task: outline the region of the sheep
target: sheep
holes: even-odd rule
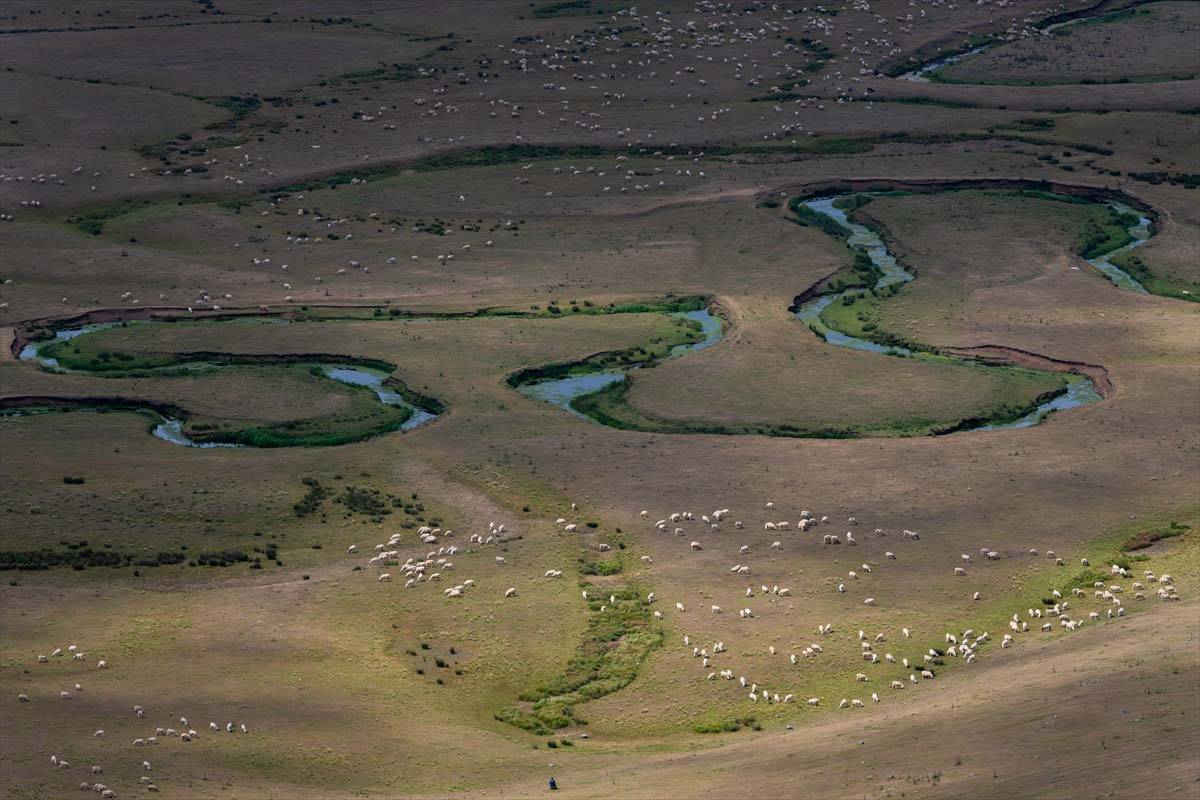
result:
[[[811,697],[806,700],[806,705],[815,707],[819,706],[820,702],[819,698],[815,697]]]
[[[694,551],[703,550],[703,547],[700,542],[696,541],[692,541],[690,544],[690,548]]]
[[[510,587],[504,592],[504,597],[507,598],[516,597],[516,591],[515,587]]]

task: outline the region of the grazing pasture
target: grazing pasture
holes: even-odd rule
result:
[[[1118,83],[1192,79],[1200,75],[1200,58],[1192,44],[1200,31],[1200,13],[1194,4],[1183,2],[1156,2],[1136,5],[1109,15],[1072,23],[1052,30],[1046,35],[1027,37],[1003,44],[934,72],[933,80],[970,83],[1004,83],[1026,85],[1073,83]]]
[[[267,3],[229,0],[71,3],[0,7],[0,795],[7,797],[531,797],[555,782],[562,797],[990,797],[1191,796],[1200,766],[1200,417],[1200,147],[1193,4],[1172,2],[729,4],[709,2]]]

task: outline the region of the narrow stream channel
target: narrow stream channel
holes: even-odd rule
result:
[[[914,82],[927,83],[931,82],[928,75],[950,65],[967,59],[1000,45],[1012,43],[1012,39],[997,39],[964,52],[948,55],[929,62],[899,76],[903,80]],[[1093,21],[1108,14],[1103,14],[1098,17],[1089,17],[1072,19],[1052,24],[1038,30],[1043,35],[1050,35],[1058,29],[1089,20]]]
[[[912,281],[915,276],[899,265],[878,234],[866,227],[850,221],[845,211],[835,206],[836,200],[850,195],[839,195],[805,201],[807,207],[832,219],[849,231],[848,245],[865,252],[882,274],[874,286],[879,289]],[[636,367],[612,369],[522,384],[517,390],[528,396],[550,403],[581,419],[596,421],[571,407],[572,401],[624,380]],[[852,289],[841,293],[820,295],[805,303],[793,313],[796,317],[830,344],[868,352],[933,361],[935,355],[899,346],[886,345],[848,335],[828,326],[822,316],[824,310],[847,295],[862,290]],[[981,425],[963,430],[992,430],[1025,428],[1037,424],[1049,414],[1099,401],[1101,397],[1089,377],[1068,373],[1066,391],[1039,405],[1027,415],[1007,423]],[[1146,290],[1133,278],[1111,262],[1112,256],[1139,246],[1149,238],[1150,219],[1139,213],[1139,223],[1128,231],[1135,239],[1122,247],[1087,261],[1119,287],[1142,293]],[[703,310],[680,315],[702,323],[705,339],[693,344],[675,346],[670,357],[677,357],[712,346],[724,335],[721,320]],[[1119,213],[1133,212],[1131,208],[1114,202],[1111,207]],[[935,357],[944,363],[945,355]],[[975,363],[964,358],[961,363]]]
[[[865,252],[882,274],[874,288],[881,289],[897,283],[906,283],[916,277],[900,267],[878,234],[866,227],[850,221],[845,211],[833,205],[839,197],[827,197],[806,201],[805,206],[834,220],[850,232],[848,244]],[[821,295],[807,302],[794,312],[795,316],[831,344],[888,355],[925,359],[932,358],[929,354],[898,346],[889,346],[847,335],[828,327],[821,315],[826,308],[849,294],[855,294],[862,290],[851,289],[840,293]],[[1002,424],[986,424],[967,430],[992,430],[1025,428],[1036,424],[1049,414],[1099,401],[1101,397],[1090,378],[1072,374],[1068,379],[1067,391],[1040,405],[1032,412],[1014,421]],[[1110,257],[1142,245],[1149,236],[1150,219],[1140,214],[1138,224],[1128,230],[1134,241],[1087,262],[1102,272],[1117,286],[1141,293],[1147,292],[1137,281],[1110,261]],[[1119,213],[1133,212],[1131,208],[1112,202],[1111,207]]]
[[[522,394],[554,405],[581,419],[594,422],[592,418],[577,411],[571,406],[571,402],[577,398],[600,390],[612,384],[625,380],[628,374],[639,367],[635,366],[623,369],[613,369],[523,384],[517,388]],[[675,358],[710,347],[723,337],[723,324],[721,319],[713,315],[706,309],[673,314],[671,316],[699,322],[704,338],[694,343],[673,346],[668,357]]]
[[[834,204],[848,194],[806,200],[804,206],[833,220],[849,232],[848,245],[865,253],[881,273],[874,288],[881,289],[911,281],[916,277],[899,265],[878,234],[866,227],[850,221],[845,211]],[[516,387],[522,394],[554,405],[579,418],[596,421],[572,408],[572,401],[626,379],[637,366],[610,369],[526,383]],[[852,336],[828,327],[821,312],[849,294],[863,291],[858,288],[814,297],[793,312],[797,318],[831,345],[886,355],[933,360],[933,355],[899,346],[885,345]],[[437,419],[436,415],[411,405],[401,393],[387,386],[388,373],[366,367],[313,362],[327,378],[346,384],[370,388],[382,404],[410,409],[412,415],[400,428],[408,431]],[[1007,423],[982,425],[968,430],[1018,429],[1033,426],[1050,414],[1101,400],[1090,378],[1070,373],[1067,378],[1067,390],[1019,419]],[[1112,202],[1111,207],[1119,213],[1137,213],[1139,223],[1128,230],[1134,241],[1087,261],[1120,288],[1139,293],[1147,293],[1137,280],[1111,262],[1111,257],[1143,245],[1150,235],[1151,219],[1122,204]],[[699,323],[703,338],[693,343],[673,346],[667,357],[676,358],[706,349],[719,342],[725,332],[723,320],[704,309],[670,315]],[[242,445],[194,441],[185,434],[182,420],[160,415],[160,422],[153,428],[153,435],[172,444],[199,448],[238,447]],[[28,343],[19,353],[20,359],[57,371],[65,371],[54,358],[41,355],[41,348],[50,342]],[[120,324],[111,322],[86,325],[55,331],[55,341],[63,341]]]
[[[435,420],[437,416],[411,404],[398,392],[385,385],[389,375],[383,371],[362,367],[338,364],[316,364],[327,378],[344,384],[367,387],[373,390],[380,402],[386,405],[409,409],[411,415],[401,426],[400,430],[410,430]],[[187,436],[183,429],[183,420],[159,414],[161,421],[151,430],[154,436],[173,444],[204,449],[241,447],[241,444],[196,441]],[[62,372],[66,371],[55,358],[40,355],[41,348],[51,342],[31,342],[20,350],[19,358],[23,361],[35,363]],[[81,335],[113,327],[120,323],[99,323],[55,331],[55,341],[68,341]],[[175,369],[186,365],[174,365]]]

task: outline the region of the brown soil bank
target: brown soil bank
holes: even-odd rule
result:
[[[1098,394],[1103,398],[1110,397],[1114,389],[1107,370],[1104,366],[1062,360],[1007,346],[987,344],[969,347],[951,347],[941,348],[941,352],[959,357],[974,358],[990,364],[1009,364],[1036,369],[1059,372],[1067,372],[1082,375],[1091,379]]]
[[[0,409],[44,408],[61,409],[88,408],[128,411],[151,411],[165,417],[180,419],[186,419],[191,415],[186,410],[173,404],[119,397],[88,396],[81,397],[31,395],[0,397]]]

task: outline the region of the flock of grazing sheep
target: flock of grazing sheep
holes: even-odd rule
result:
[[[770,102],[757,108],[759,127],[753,138],[796,141],[816,134],[810,121],[830,104],[858,103],[870,109],[880,63],[903,52],[898,39],[930,21],[926,7],[889,19],[875,12],[865,0],[852,0],[853,26],[828,14],[769,5],[749,15],[734,3],[696,2],[687,22],[664,10],[641,14],[635,7],[614,13],[621,26],[643,33],[646,43],[617,57],[626,42],[615,24],[538,40],[497,44],[505,56],[493,66],[511,77],[539,73],[545,92],[565,92],[570,82],[609,87],[595,103],[551,99],[532,109],[494,94],[494,86],[458,90],[452,82],[433,90],[433,97],[413,97],[425,122],[462,129],[463,107],[479,115],[473,126],[530,121],[558,139],[558,126],[585,131],[592,141],[653,149],[663,136],[648,125],[635,131],[636,110],[625,119],[620,113],[639,101],[624,90],[649,84],[690,100],[714,97],[712,83],[730,80],[766,95],[790,96],[811,78],[827,85],[786,101]],[[376,581],[386,584],[403,575],[405,589],[417,590],[424,584],[440,584],[446,601],[463,598],[478,588],[476,579],[452,580],[462,564],[480,572],[493,569],[510,573],[527,568],[502,556],[480,557],[508,540],[506,525],[491,522],[485,533],[472,534],[464,547],[447,543],[455,532],[427,526],[417,530],[415,540],[397,533],[375,546],[364,566],[378,570]],[[863,684],[862,695],[837,698],[838,708],[862,708],[882,701],[881,693],[935,679],[935,666],[952,657],[970,665],[995,638],[990,631],[946,630],[933,646],[917,645],[915,624],[889,631],[858,629],[847,658],[861,663],[853,682]],[[1096,580],[1090,589],[1050,587],[1048,605],[1013,610],[998,649],[1011,649],[1028,632],[1076,631],[1081,625],[1125,616],[1125,596],[1144,602],[1150,593],[1163,602],[1180,600],[1172,576],[1145,571],[1138,579],[1118,564],[1110,564],[1107,581]],[[731,664],[736,656],[723,639],[702,645],[698,636],[680,631],[679,640],[697,664],[698,681],[709,681],[752,703],[792,703],[801,697],[809,707],[836,702],[804,691],[803,663],[830,659],[845,642],[833,638],[834,622],[818,624],[812,640],[786,653],[767,645],[766,654],[798,668],[794,686],[769,685]],[[662,154],[650,177],[629,167],[626,155],[615,156],[612,166],[553,166],[535,174],[530,163],[515,171],[512,184],[550,199],[560,187],[585,185],[591,194],[639,192],[707,179],[699,153],[687,164],[666,165],[676,157]],[[732,511],[724,507],[698,517],[690,511],[673,511],[650,525],[650,533],[680,537],[680,559],[710,548],[730,553],[727,572],[737,577],[754,575],[757,543],[732,541],[723,527]],[[836,534],[830,517],[801,510],[795,523],[781,519],[769,501],[763,510],[775,518],[762,522],[762,531],[772,537],[768,551],[794,546],[871,548],[888,534],[881,528],[868,529],[851,516]],[[326,260],[331,238],[287,235],[280,250],[245,259],[246,266],[275,269],[291,277],[287,260],[325,263],[326,274],[306,277],[314,284],[372,270],[359,257]],[[860,565],[837,578],[833,591],[870,607],[887,606],[890,600],[870,588],[874,575],[905,563],[897,552],[922,540],[917,531],[903,530],[895,550],[882,550],[882,558],[863,557]],[[79,165],[62,173],[0,174],[0,183],[20,185],[29,195],[19,201],[20,214],[37,217],[49,192],[70,180],[109,177]],[[696,116],[695,104],[659,103],[669,121],[701,124],[704,139],[716,139],[745,124],[751,115],[721,104]],[[761,583],[745,587],[744,599],[756,601],[757,608],[737,597],[737,617],[748,627],[763,615],[785,612],[776,600],[792,596],[792,587]],[[310,216],[329,231],[344,231],[353,221],[347,216],[315,214],[303,195],[273,198],[263,215]],[[187,744],[202,737],[183,716],[175,724],[150,728],[129,745],[141,752],[172,740]],[[241,187],[248,172],[274,178],[266,156],[237,144],[225,181]],[[439,242],[430,254],[407,254],[408,263],[431,257],[443,268],[472,255],[472,244],[491,249],[496,242],[481,235],[476,242]],[[814,55],[788,40],[768,55],[761,45],[782,34],[794,40],[811,37],[833,53],[832,66],[817,75],[806,70]],[[502,598],[517,598],[522,582],[562,579],[566,570],[544,565],[524,576],[502,581]],[[998,561],[1002,553],[984,545],[975,553],[963,553],[948,572],[967,580],[975,560]],[[221,311],[220,303],[235,300],[234,292],[198,290],[186,309]],[[1013,19],[1001,38],[1012,39],[1041,35],[1032,13]],[[104,766],[95,763],[78,788],[115,799],[118,791],[99,781]],[[36,657],[39,664],[88,660],[75,644]],[[245,723],[212,721],[203,735],[247,733]],[[586,537],[588,530],[565,516],[556,519],[556,530],[563,535]],[[89,695],[80,682],[58,691],[58,700],[78,703]],[[472,211],[466,190],[446,186],[447,198],[465,213]],[[394,131],[398,124],[382,117],[381,109],[355,118]],[[667,621],[654,591],[640,600],[656,620]],[[671,599],[679,628],[687,623],[686,596]],[[906,680],[880,678],[880,668],[900,664],[907,673]],[[70,759],[56,753],[48,759],[54,770],[73,770]],[[296,302],[291,282],[281,282],[281,302]],[[129,290],[120,292],[120,303],[137,307],[142,301]],[[376,269],[398,264],[399,256],[380,255]],[[612,593],[596,613],[609,613],[618,598]],[[147,792],[159,789],[147,773],[140,780]],[[121,667],[100,659],[95,668],[114,672]],[[147,719],[144,705],[131,707],[136,719]],[[439,140],[461,145],[466,137],[455,134]],[[727,607],[710,602],[711,614],[724,615]],[[1044,555],[1061,566],[1066,560],[1051,550]],[[973,602],[982,600],[981,590],[965,589]],[[16,701],[29,704],[40,699],[21,693]],[[932,7],[953,11],[955,3],[937,2]],[[152,177],[145,166],[128,178]],[[152,772],[150,760],[139,758],[143,773]],[[609,543],[595,543],[596,552],[611,552]],[[733,520],[732,531],[748,531],[746,525]],[[347,231],[337,241],[351,243],[355,235]],[[1074,607],[1090,601],[1094,608],[1081,612]],[[203,163],[207,168],[221,163],[215,156]],[[14,213],[4,213],[0,221],[14,222]],[[649,568],[653,559],[643,554],[640,563]],[[347,555],[356,556],[359,548],[351,544]],[[379,212],[366,215],[376,226]],[[208,179],[198,171],[188,180]]]
[[[153,747],[164,741],[178,739],[182,744],[200,739],[200,733],[189,726],[188,717],[180,717],[178,722],[179,728],[156,726],[153,733],[133,739],[131,746],[136,748]],[[106,771],[101,764],[93,764],[89,770],[92,780],[82,781],[78,788],[83,791],[94,791],[104,798],[117,798],[116,790],[96,779]],[[48,655],[37,655],[37,663],[49,664],[67,655],[71,656],[73,661],[86,661],[88,657],[73,644],[65,648],[57,647]],[[64,756],[52,754],[49,760],[52,767],[59,770],[70,770],[73,764]],[[64,689],[58,693],[61,700],[71,700],[84,693],[84,686],[75,682],[73,691]],[[247,724],[228,721],[223,727],[227,733],[248,733]],[[144,775],[139,779],[145,790],[153,792],[160,791],[150,775]],[[146,711],[143,705],[137,704],[132,707],[132,712],[137,719],[146,719]],[[220,732],[223,728],[215,721],[208,724],[208,732]],[[150,760],[143,758],[141,765],[143,772],[152,772]],[[18,703],[31,703],[29,695],[22,693],[17,696]],[[99,669],[109,669],[108,661],[100,658],[95,665]],[[105,737],[105,730],[99,727],[91,734],[95,737]]]
[[[419,69],[416,95],[411,98],[422,126],[446,126],[448,136],[419,136],[423,142],[463,145],[462,116],[478,113],[477,131],[502,121],[513,127],[512,142],[562,139],[562,127],[583,130],[593,141],[651,149],[667,144],[664,127],[672,121],[684,130],[697,126],[698,140],[735,132],[748,123],[760,130],[748,138],[795,143],[818,132],[803,122],[831,105],[854,103],[871,109],[875,82],[888,79],[879,70],[881,63],[905,51],[898,38],[958,10],[958,4],[938,1],[890,19],[874,10],[866,0],[853,0],[850,23],[821,9],[794,9],[777,4],[745,7],[732,3],[698,2],[688,11],[619,9],[596,28],[551,34],[531,42],[496,41],[488,47],[502,55],[481,60],[497,71],[478,86],[464,72],[428,88],[437,70]],[[690,165],[655,166],[652,179],[641,180],[620,154],[612,167],[554,167],[532,182],[527,163],[512,181],[553,198],[558,184],[574,188],[589,179],[593,195],[666,188],[670,176],[682,182],[706,180],[697,156]],[[228,155],[209,154],[201,170],[142,167],[127,177],[206,181],[222,167],[222,181],[242,187],[249,172],[273,180],[270,148],[250,143],[231,146]],[[16,202],[22,211],[40,212],[51,198],[45,193],[73,178],[94,182],[114,175],[78,164],[68,169],[20,174],[0,173],[0,183],[16,185],[29,195]],[[319,274],[304,279],[320,286],[327,279],[372,270],[357,257],[331,261],[325,257],[332,240],[321,236],[287,235],[283,247],[296,258],[306,252]],[[733,100],[719,93],[718,86],[748,87],[751,92],[786,98],[813,79],[813,58],[826,59],[830,66],[816,77],[824,85],[800,96],[760,106],[756,115],[723,105],[696,115],[695,102]],[[669,119],[635,129],[637,111],[644,106],[646,83],[689,102],[658,104]],[[498,87],[509,81],[525,81],[539,74],[547,102],[522,103],[503,98]],[[1038,36],[1037,13],[1013,14],[999,41]],[[275,197],[261,214],[314,215],[303,194]],[[221,302],[235,299],[233,291],[200,291],[186,301],[188,311],[222,311]],[[381,119],[390,109],[381,105],[378,110],[354,110],[352,122],[397,130],[412,126]],[[441,267],[470,252],[472,243],[438,244],[433,256]],[[311,151],[357,161],[377,160],[371,153],[331,153],[335,148],[314,144]],[[447,187],[447,198],[466,213],[471,208],[466,187]],[[314,220],[333,232],[351,224],[350,217],[316,214]],[[598,89],[602,82],[606,90],[596,96],[550,97],[580,86]],[[300,302],[289,281],[282,282],[282,303]],[[139,306],[143,301],[128,290],[120,293],[122,305]],[[271,256],[247,259],[258,267],[272,264]],[[638,41],[624,58],[614,55],[629,45],[629,36]],[[381,267],[398,263],[398,256],[381,257]],[[78,298],[62,297],[61,305],[81,305]],[[355,234],[346,232],[337,241],[351,243]],[[368,216],[374,226],[380,213],[371,211]],[[178,299],[159,293],[158,302]],[[982,0],[975,5],[1008,5]],[[409,262],[427,257],[412,253]],[[494,240],[478,242],[490,248]]]
[[[934,667],[948,657],[972,664],[984,645],[994,640],[991,632],[968,629],[958,632],[945,631],[942,647],[922,647],[921,652],[896,655],[891,651],[910,646],[915,627],[902,626],[897,646],[885,647],[890,635],[857,630],[858,649],[850,655],[871,665],[900,664],[907,671],[910,685],[935,678]],[[486,534],[472,534],[467,550],[440,543],[454,531],[423,527],[417,532],[421,545],[438,548],[427,551],[423,557],[409,556],[401,564],[400,533],[377,545],[367,565],[382,568],[398,567],[407,578],[406,589],[442,580],[443,573],[455,568],[450,556],[470,561],[482,548],[505,543],[506,526],[491,521]],[[1030,621],[1057,617],[1060,629],[1073,631],[1089,621],[1125,616],[1122,581],[1131,578],[1125,567],[1110,565],[1113,582],[1095,581],[1093,599],[1110,604],[1103,616],[1098,610],[1076,618],[1070,604],[1088,598],[1083,589],[1074,587],[1068,600],[1058,588],[1050,589],[1053,605],[1014,612],[1000,641],[1001,650],[1014,646],[1017,635],[1031,631]],[[699,522],[707,533],[718,534],[731,511],[724,507],[699,517],[688,511],[674,512],[652,524],[652,531],[684,537],[686,524]],[[723,640],[706,647],[693,645],[691,634],[682,634],[682,642],[698,660],[705,680],[735,681],[735,670],[730,667],[716,668],[729,649]],[[797,688],[772,689],[744,675],[736,675],[737,686],[751,702],[790,703],[803,694]],[[771,520],[763,523],[764,532],[814,533],[833,520],[802,510],[794,529],[790,521]],[[1133,581],[1129,588],[1136,600],[1145,600],[1146,583],[1158,583],[1157,597],[1164,601],[1180,600],[1172,577],[1147,571],[1141,581]],[[860,524],[856,517],[849,517],[845,534],[821,534],[821,540],[801,538],[796,543],[820,541],[820,547],[856,546],[868,539],[867,533],[856,538],[853,529]],[[745,588],[745,597],[781,598],[791,596],[790,587],[759,585]],[[828,646],[815,641],[788,655],[791,665],[799,665],[803,659],[820,659]],[[751,575],[751,544],[734,545],[740,558],[728,571],[737,575]],[[883,565],[866,563],[846,573],[851,585],[868,580]],[[477,583],[469,578],[443,591],[447,598],[461,597]],[[580,534],[580,525],[560,516],[555,527],[565,534]],[[964,552],[952,575],[964,578],[974,557]],[[838,708],[862,708],[867,704],[859,698],[840,698]],[[1001,559],[1000,552],[984,545],[978,554],[989,562]],[[834,623],[817,625],[816,634],[825,638],[834,633]],[[917,531],[903,530],[900,541],[917,542],[922,538]],[[755,609],[745,607],[738,609],[739,619],[755,619]],[[551,568],[542,572],[542,578],[561,578],[565,571]],[[882,564],[899,561],[895,551],[884,551]],[[855,681],[870,685],[870,672],[856,672]],[[1047,550],[1046,556],[1062,567],[1066,562],[1056,552]],[[686,552],[705,549],[701,541],[691,539]],[[659,599],[652,591],[641,602],[646,606],[655,605]],[[497,555],[492,562],[496,568],[507,568],[507,558]],[[879,605],[875,596],[865,595],[861,602],[869,607]],[[891,680],[887,686],[895,691],[906,687],[903,680]],[[835,591],[841,595],[850,592],[846,582],[838,582]],[[510,586],[502,593],[505,598],[516,597],[518,587]],[[608,603],[598,607],[605,614],[618,598],[611,594]],[[599,553],[612,550],[606,542],[592,545]],[[1052,632],[1055,626],[1049,621],[1040,624],[1040,632]],[[806,699],[808,706],[819,706],[823,698],[814,696]],[[770,542],[770,550],[782,550],[784,539]],[[682,615],[687,609],[681,598],[673,608]],[[726,613],[719,604],[709,606],[713,615]],[[783,656],[774,646],[767,647],[768,656]],[[733,530],[741,531],[747,528],[740,520],[733,522]],[[378,581],[391,581],[391,572],[381,572]],[[886,537],[884,529],[874,528],[875,538]],[[870,701],[881,702],[879,692],[871,691]],[[974,589],[970,599],[979,601],[983,593]],[[663,620],[665,615],[655,608],[653,618]],[[650,556],[640,556],[644,565],[653,563]],[[770,513],[776,506],[768,501],[764,509]],[[644,509],[638,516],[648,520],[650,513]],[[1081,558],[1081,566],[1090,566],[1088,559]],[[1040,555],[1036,549],[1029,550],[1031,557]]]

